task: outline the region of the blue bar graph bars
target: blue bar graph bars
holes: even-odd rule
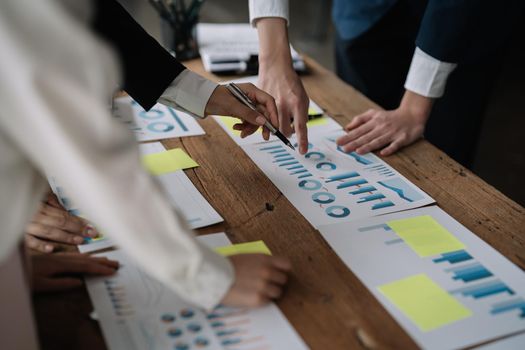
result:
[[[503,302],[497,303],[492,306],[491,314],[493,315],[497,315],[503,313],[504,313],[518,310],[522,312],[519,315],[520,318],[525,319],[525,300],[522,298],[519,298],[515,299]]]
[[[359,177],[360,175],[360,174],[354,171],[350,172],[349,172],[341,174],[328,177],[327,183],[341,180],[345,180],[350,178]]]
[[[372,210],[376,210],[388,207],[394,206],[395,204],[393,202],[389,201],[383,201],[385,202],[380,202],[375,204],[372,206]]]
[[[499,280],[494,280],[492,281],[478,284],[474,286],[470,286],[454,290],[449,293],[460,294],[466,297],[471,297],[475,299],[478,299],[494,295],[501,293],[507,293],[510,295],[514,295],[514,291],[511,289],[504,283]]]
[[[386,224],[377,224],[379,225],[375,225],[358,228],[358,231],[361,232],[365,232],[374,231],[380,229],[382,229],[386,231],[392,231],[390,227]]]
[[[284,149],[283,147],[279,145],[274,145],[276,146],[269,146],[261,148],[258,150],[265,151],[271,151],[279,149],[285,150]]]
[[[362,187],[354,191],[349,192],[350,194],[355,195],[372,192],[377,190],[375,187],[371,186],[364,186],[366,187]]]
[[[434,264],[435,263],[439,263],[447,261],[452,264],[459,263],[465,261],[467,261],[473,259],[471,255],[464,250],[459,250],[457,251],[441,254],[440,258],[433,259]]]
[[[377,193],[375,194],[370,195],[360,198],[360,200],[356,202],[358,203],[362,203],[375,200],[382,199],[386,197],[384,195],[380,193]]]
[[[390,168],[383,164],[380,164],[376,165],[366,168],[365,169],[371,172],[374,172],[380,175],[388,177],[393,176],[396,174]]]
[[[454,275],[453,280],[461,280],[464,282],[470,282],[474,281],[493,276],[493,274],[481,264],[476,262],[476,263],[471,264],[458,267],[451,268],[446,270],[448,272],[452,272]]]
[[[362,185],[368,183],[365,179],[355,179],[357,180],[353,180],[341,183],[338,186],[337,184],[337,189],[347,188],[349,187]]]

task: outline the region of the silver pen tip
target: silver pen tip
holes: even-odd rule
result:
[[[288,148],[289,146],[294,152],[296,150],[294,146],[290,143],[287,143]]]

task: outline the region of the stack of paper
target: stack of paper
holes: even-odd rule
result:
[[[199,51],[202,58],[204,67],[208,72],[212,72],[216,74],[236,74],[240,73],[249,74],[256,74],[258,70],[258,54],[259,48],[257,31],[248,24],[221,24],[199,23],[197,26],[197,38],[199,46]],[[294,69],[297,71],[305,71],[305,66],[304,62],[298,53],[290,46],[291,50]]]

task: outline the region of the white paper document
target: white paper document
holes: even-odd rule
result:
[[[193,184],[189,178],[185,174],[183,170],[179,170],[174,172],[155,176],[159,181],[166,192],[171,203],[183,216],[187,220],[188,224],[192,229],[204,227],[218,223],[224,220],[202,195]],[[142,155],[162,152],[166,150],[160,142],[142,144],[139,146]]]
[[[108,349],[113,350],[163,350],[220,349],[229,350],[282,349],[293,350],[308,349],[281,312],[273,303],[259,309],[244,309],[219,306],[210,313],[206,313],[184,301],[169,289],[143,272],[120,251],[115,251],[96,255],[118,260],[122,265],[116,275],[109,277],[95,277],[85,279],[88,291],[98,316]],[[222,246],[231,244],[226,236],[222,233],[197,237],[204,243],[213,247]]]
[[[313,226],[317,228],[322,225],[344,222],[418,207],[433,203],[434,200],[386,163],[371,153],[364,155],[343,152],[336,144],[334,140],[344,132],[339,131],[317,134],[309,138],[309,150],[304,156],[292,151],[280,141],[246,145],[241,146],[248,155],[272,181]]]
[[[158,103],[147,112],[136,102],[129,96],[115,98],[114,105],[113,115],[127,126],[135,135],[138,141],[148,141],[188,136],[201,135],[206,134],[195,118],[188,114]]]
[[[398,213],[390,214],[349,223],[324,226],[319,229],[324,238],[344,262],[358,277],[395,319],[423,349],[457,349],[478,344],[520,331],[525,330],[525,273],[489,245],[436,206],[432,206]]]
[[[180,212],[187,221],[190,228],[194,229],[209,226],[223,221],[223,219],[218,213],[201,194],[186,175],[182,169],[174,172],[155,176],[167,194],[171,204]],[[79,252],[90,252],[99,250],[114,246],[114,242],[110,239],[106,237],[89,240],[83,244],[78,246]],[[157,142],[138,145],[142,155],[156,153],[165,151],[164,145]]]

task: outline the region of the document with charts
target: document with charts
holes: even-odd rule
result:
[[[374,154],[359,155],[354,152],[346,153],[336,145],[335,140],[343,131],[318,133],[309,138],[309,150],[304,156],[292,151],[279,141],[260,143],[241,146],[248,155],[262,170],[314,227],[335,223],[347,222],[359,219],[418,207],[433,203],[434,200]]]
[[[190,228],[199,228],[215,224],[223,221],[223,219],[218,213],[197,189],[186,175],[182,169],[177,171],[155,176],[165,191],[171,204],[180,212],[187,221]],[[103,249],[113,246],[115,243],[105,236],[102,236],[94,239],[88,239],[78,247],[81,252],[89,252]],[[80,210],[66,194],[53,178],[49,178],[51,186],[64,206],[70,213],[81,216]],[[161,152],[165,151],[164,146],[158,142],[141,144],[140,143],[139,148],[142,155]]]
[[[423,349],[457,349],[475,345],[525,330],[525,273],[493,248],[435,205],[343,224],[323,226],[319,230],[331,247],[395,319]]]
[[[201,135],[206,134],[194,117],[188,114],[158,103],[147,112],[136,102],[129,96],[116,98],[114,101],[113,115],[127,126],[135,135],[138,141],[147,141],[178,137]]]
[[[91,277],[86,279],[87,288],[97,314],[109,350],[189,350],[193,349],[228,350],[252,350],[256,349],[275,350],[302,350],[308,348],[274,303],[255,309],[247,309],[219,306],[214,310],[207,313],[187,303],[162,284],[150,277],[137,267],[120,250],[96,255],[116,259],[122,264],[116,275],[109,277]],[[229,241],[224,233],[197,237],[212,248],[230,245]]]

